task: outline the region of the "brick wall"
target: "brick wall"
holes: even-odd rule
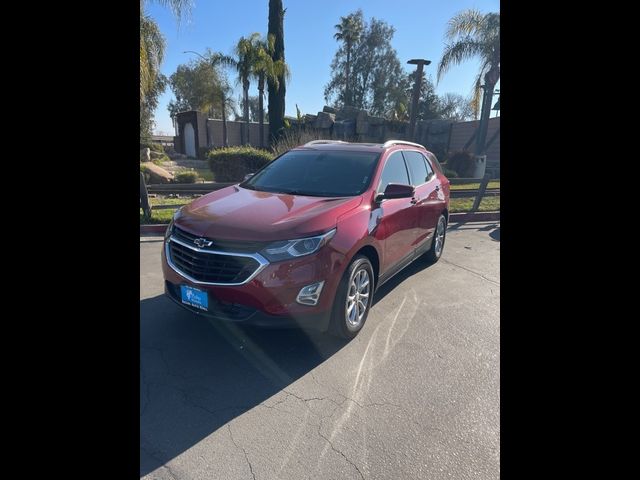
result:
[[[223,145],[223,137],[222,120],[216,119],[207,119],[207,127],[209,131],[210,139],[212,140],[213,146],[218,147]],[[231,121],[227,121],[227,137],[229,146],[237,146],[241,145],[241,130],[243,122]],[[259,131],[260,127],[259,123],[254,122],[250,122],[249,127],[249,143],[255,147],[259,147],[260,138]],[[264,127],[264,148],[268,148],[269,124],[265,122]]]
[[[477,127],[478,121],[467,121],[453,124],[449,146],[449,151],[452,152],[462,149],[473,134]],[[500,165],[500,133],[487,150],[487,168],[499,169]],[[498,131],[500,127],[500,117],[489,118],[487,138],[487,143],[493,137],[494,133]],[[467,150],[473,152],[475,144],[475,139]]]

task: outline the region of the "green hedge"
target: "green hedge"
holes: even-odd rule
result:
[[[165,152],[164,148],[161,144],[157,143],[141,143],[140,145],[140,149],[146,148],[150,148],[151,151],[153,151],[164,154]]]
[[[458,177],[465,178],[472,177],[475,169],[475,158],[473,154],[467,151],[457,151],[449,154],[446,163],[444,167],[457,173]]]
[[[443,164],[442,166],[444,175],[448,178],[457,178],[459,177],[456,171],[446,168]]]
[[[199,176],[197,172],[193,171],[182,171],[184,172],[180,172],[175,175],[175,181],[178,183],[190,183],[188,184],[194,183],[198,180]]]
[[[208,154],[209,165],[217,182],[239,182],[243,180],[245,175],[249,173],[253,173],[268,163],[274,158],[273,154],[267,151],[245,146],[243,147],[233,147],[223,148],[212,150]]]

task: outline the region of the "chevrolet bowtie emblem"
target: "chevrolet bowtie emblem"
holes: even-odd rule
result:
[[[204,238],[198,238],[194,240],[194,244],[200,248],[212,246],[213,242]]]

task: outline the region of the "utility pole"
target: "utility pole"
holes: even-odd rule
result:
[[[429,65],[432,61],[424,59],[412,59],[407,62],[408,64],[417,65],[416,72],[416,79],[414,83],[412,102],[410,113],[410,117],[409,134],[408,133],[409,140],[414,140],[416,122],[417,118],[417,111],[420,93],[424,65]]]

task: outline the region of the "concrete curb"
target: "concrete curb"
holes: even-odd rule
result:
[[[487,212],[465,213],[452,213],[449,217],[449,222],[454,223],[474,221],[500,221],[500,211],[497,212]],[[150,225],[140,225],[140,235],[163,235],[168,227],[168,224],[154,224]]]
[[[165,232],[169,224],[152,224],[150,225],[140,225],[140,235],[164,235]]]

